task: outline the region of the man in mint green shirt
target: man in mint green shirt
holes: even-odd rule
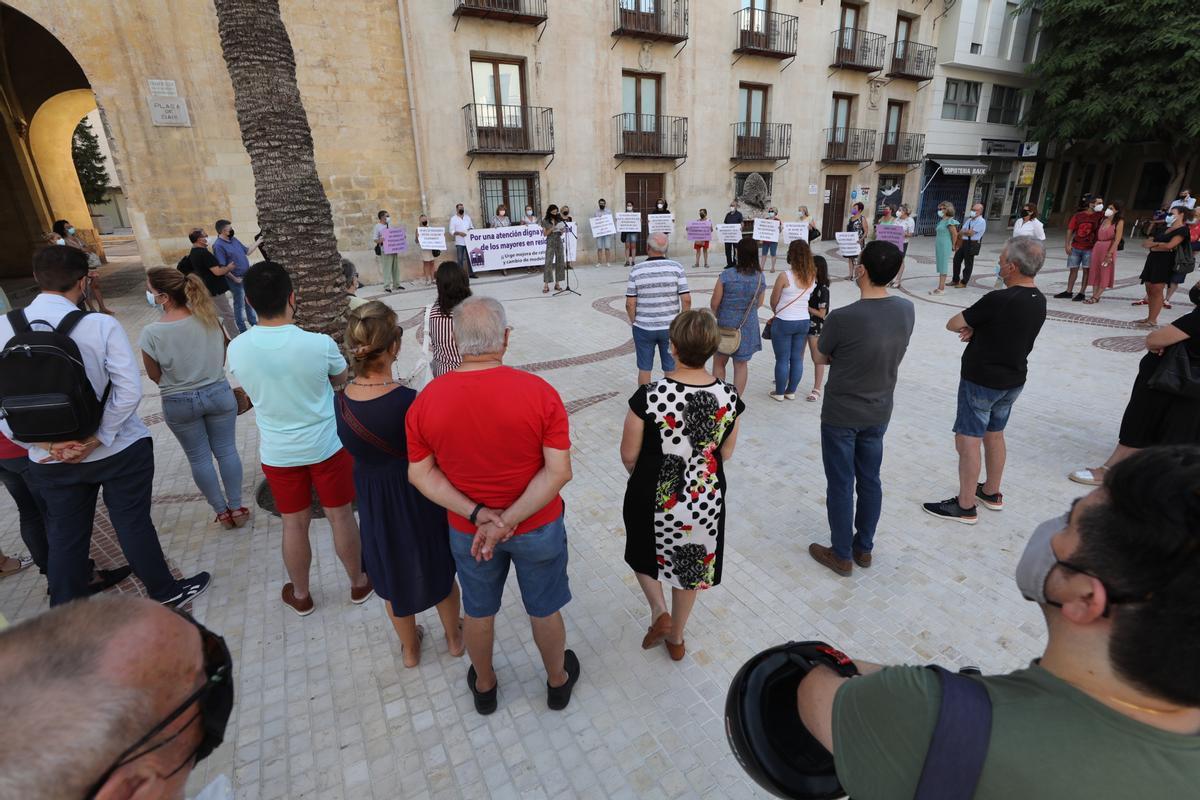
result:
[[[1111,467],[1102,486],[1074,502],[1069,513],[1041,524],[1031,537],[1016,572],[1021,594],[1041,605],[1050,635],[1044,655],[1025,670],[982,678],[993,708],[989,748],[974,798],[978,800],[1093,800],[1100,798],[1179,798],[1200,796],[1200,446],[1148,447]],[[857,664],[863,677],[843,678],[823,666],[807,674],[798,690],[798,709],[806,727],[833,753],[841,786],[856,800],[909,800],[913,797],[939,713],[941,693],[937,676],[925,667]]]
[[[267,260],[251,266],[243,281],[247,298],[258,314],[259,323],[231,342],[226,359],[230,369],[254,403],[259,434],[262,468],[283,521],[283,558],[291,581],[283,586],[282,601],[303,617],[316,609],[309,591],[311,495],[314,488],[333,532],[336,550],[351,581],[351,602],[361,605],[374,592],[361,566],[361,542],[352,509],[354,494],[352,461],[338,439],[335,419],[333,386],[346,382],[347,364],[334,340],[327,335],[306,331],[294,325],[295,300],[291,278],[282,265]]]

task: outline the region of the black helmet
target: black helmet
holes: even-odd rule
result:
[[[725,724],[728,741],[741,766],[761,787],[777,797],[810,800],[821,800],[844,797],[846,793],[838,781],[832,755],[804,726],[797,709],[796,694],[799,683],[815,665],[824,664],[846,677],[857,675],[859,671],[848,657],[826,643],[809,641],[776,646],[761,652],[745,663],[732,680],[726,700]]]

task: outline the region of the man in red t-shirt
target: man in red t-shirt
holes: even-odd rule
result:
[[[465,614],[464,635],[471,665],[466,678],[479,714],[490,714],[497,708],[497,683],[492,664],[494,626],[510,564],[515,566],[522,597],[548,677],[548,706],[555,710],[565,709],[580,671],[578,659],[565,645],[565,629],[560,610],[571,598],[566,568],[568,557],[563,502],[558,492],[572,478],[568,416],[558,393],[543,379],[502,365],[509,333],[503,306],[495,299],[475,296],[461,302],[453,312],[454,336],[463,364],[429,384],[409,409],[406,419],[410,480],[424,495],[448,510],[451,550],[456,563]]]
[[[1096,243],[1098,230],[1103,219],[1105,205],[1103,197],[1088,197],[1082,200],[1077,211],[1069,220],[1065,250],[1068,257],[1067,264],[1069,268],[1068,286],[1064,291],[1053,296],[1060,299],[1070,298],[1074,301],[1083,301],[1085,297],[1083,289],[1087,286],[1092,251]],[[1073,294],[1076,278],[1081,267],[1082,277],[1078,294]]]

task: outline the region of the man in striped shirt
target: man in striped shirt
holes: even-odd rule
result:
[[[675,363],[670,351],[668,332],[671,322],[682,311],[690,310],[691,304],[690,292],[683,265],[665,258],[669,238],[663,233],[655,233],[648,238],[647,245],[648,259],[631,268],[626,291],[626,311],[632,325],[638,371],[638,385],[650,383],[656,347],[659,352],[661,367],[665,373],[675,370]]]

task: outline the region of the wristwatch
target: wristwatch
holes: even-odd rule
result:
[[[477,518],[480,511],[485,508],[485,505],[481,503],[478,503],[473,510],[469,516],[469,520],[472,525],[477,525]]]

